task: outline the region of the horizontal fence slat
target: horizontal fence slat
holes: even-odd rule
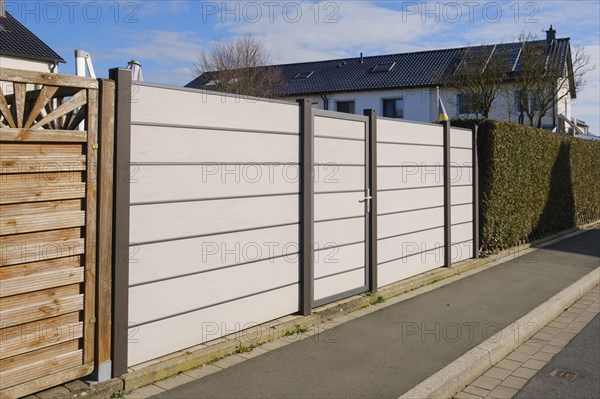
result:
[[[59,142],[72,143],[87,142],[87,131],[71,130],[19,129],[7,128],[0,128],[0,141],[31,142]]]
[[[15,326],[8,326],[0,330],[0,332],[4,338],[3,344],[0,348],[0,359],[4,359],[10,357],[80,338],[83,336],[83,323],[79,321],[79,312],[69,314]]]
[[[83,294],[79,294],[71,296],[58,297],[48,300],[17,307],[8,308],[0,307],[0,318],[2,322],[12,325],[22,324],[51,317],[82,310],[83,308]]]
[[[3,155],[0,159],[0,174],[27,173],[46,173],[59,172],[82,171],[86,169],[86,157],[83,155],[61,156],[21,156]]]
[[[72,256],[68,257],[29,263],[24,263],[13,266],[0,267],[0,279],[2,280],[19,277],[25,277],[37,273],[48,271],[52,271],[60,269],[73,268],[79,267],[82,265],[82,261],[79,256]]]
[[[298,224],[292,225],[218,235],[212,235],[184,240],[179,240],[131,247],[130,252],[130,267],[129,280],[131,285],[135,285],[160,280],[207,272],[216,268],[233,267],[237,264],[283,256],[293,259],[299,250],[298,238]]]
[[[86,184],[82,182],[68,182],[58,181],[60,182],[36,183],[21,183],[14,186],[6,182],[3,189],[0,193],[0,204],[12,204],[30,202],[42,201],[63,200],[81,198],[85,198],[85,190]]]
[[[245,328],[251,328],[261,323],[272,320],[285,315],[297,312],[299,308],[299,286],[297,284],[266,293],[260,294],[171,318],[139,326],[135,326],[135,320],[131,319],[132,324],[128,332],[129,339],[137,340],[135,344],[128,346],[128,362],[130,366],[217,338]],[[178,337],[175,339],[167,339],[163,337]]]
[[[365,139],[365,122],[332,118],[319,116],[315,116],[313,129],[316,136],[322,135],[325,136],[333,136],[342,138]]]
[[[410,143],[418,144],[443,145],[443,129],[441,125],[433,124],[412,123],[404,121],[377,119],[377,137],[378,141],[385,142]]]
[[[217,165],[230,162],[237,163],[262,163],[266,162],[299,163],[299,141],[297,136],[255,133],[182,128],[161,128],[150,126],[139,126],[133,125],[131,135],[131,162],[194,162],[213,163]]]
[[[26,277],[19,277],[3,280],[2,285],[2,289],[0,293],[0,297],[4,297],[8,296],[21,294],[49,288],[83,282],[84,272],[84,268],[66,268],[34,274]]]
[[[29,215],[13,216],[4,216],[0,217],[0,235],[16,234],[39,231],[46,230],[85,226],[85,212],[81,211],[66,211],[64,212],[38,213],[33,213]]]
[[[136,323],[142,323],[205,307],[210,307],[216,304],[251,295],[257,292],[267,291],[279,287],[292,284],[298,282],[298,256],[292,259],[280,258],[251,263],[240,266],[213,271],[202,274],[173,279],[131,288],[129,300],[130,312],[130,319]],[[201,286],[201,290],[196,289]]]
[[[141,243],[158,240],[164,240],[177,239],[199,235],[265,227],[293,223],[298,223],[298,194],[276,197],[248,198],[199,202],[190,202],[137,206],[131,208],[130,243]]]
[[[364,274],[364,255],[365,247],[363,242],[355,244],[339,247],[328,245],[328,243],[322,244],[320,242],[314,256],[315,261],[314,268],[314,277],[317,279],[327,276],[337,274],[362,267]],[[340,291],[346,291],[356,287],[350,287]]]
[[[51,73],[45,73],[35,72],[5,68],[0,69],[0,81],[4,81],[33,84],[56,86],[94,89],[98,89],[98,81],[94,78],[90,78],[70,75],[66,75]]]
[[[360,268],[360,269],[320,279],[314,282],[314,297],[315,301],[354,289],[358,289],[366,284],[365,268]]]
[[[0,378],[3,388],[7,388],[46,376],[58,370],[63,370],[75,367],[81,365],[82,361],[82,350],[77,349],[68,352],[55,355],[49,353],[45,353],[43,358],[36,361],[30,360],[24,366],[17,368],[4,369],[0,374]]]

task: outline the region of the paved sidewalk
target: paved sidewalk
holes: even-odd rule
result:
[[[527,392],[519,392],[536,374],[548,364],[556,354],[562,351],[576,335],[586,327],[600,312],[600,287],[597,286],[559,316],[513,352],[456,395],[454,399],[474,399],[487,398],[508,399],[516,396],[520,398],[537,397],[541,398],[562,397],[567,396],[548,396],[548,394],[532,395],[531,389]],[[596,392],[591,396],[583,396],[588,398],[600,397],[600,393]],[[571,397],[581,397],[572,393]],[[537,386],[538,391],[543,388]]]
[[[592,229],[521,257],[481,271],[409,299],[403,296],[390,300],[381,307],[368,308],[338,319],[334,328],[324,330],[320,324],[303,335],[312,337],[291,344],[284,338],[264,345],[250,352],[232,356],[127,394],[128,398],[142,398],[157,394],[157,398],[372,398],[396,398],[532,310],[600,265],[600,229]]]

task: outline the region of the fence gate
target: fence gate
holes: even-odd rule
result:
[[[99,82],[95,79],[3,69],[0,73],[0,169],[1,188],[0,195],[0,397],[5,398],[19,397],[90,374],[94,368],[96,253],[96,157],[98,146],[98,106]],[[82,122],[86,130],[77,130]]]
[[[367,244],[368,224],[367,214],[370,210],[370,197],[368,167],[369,163],[367,147],[369,130],[367,117],[319,110],[313,110],[314,152],[314,246],[314,267],[313,306],[318,306],[349,296],[366,291],[368,284],[368,248]]]

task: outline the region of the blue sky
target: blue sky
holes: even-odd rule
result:
[[[358,56],[361,51],[366,55],[435,49],[485,43],[514,41],[521,32],[531,32],[543,39],[545,30],[552,24],[560,37],[570,37],[574,48],[583,46],[591,57],[591,64],[600,67],[600,4],[597,0],[569,1],[446,1],[428,2],[406,1],[289,1],[285,0],[243,1],[151,0],[135,1],[18,1],[6,0],[7,10],[60,54],[68,63],[60,66],[60,72],[74,73],[73,50],[80,49],[90,51],[97,76],[106,78],[109,67],[125,67],[130,58],[142,62],[145,81],[181,86],[195,78],[191,70],[200,50],[209,46],[214,40],[252,33],[265,42],[274,62],[283,63]],[[587,122],[595,135],[600,133],[600,76],[597,68],[587,75],[587,86],[579,92],[573,109],[575,116]]]

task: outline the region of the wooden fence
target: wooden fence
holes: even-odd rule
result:
[[[2,68],[0,74],[0,226],[0,394],[2,398],[21,397],[95,372],[100,376],[110,376],[111,317],[112,163],[114,124],[114,82],[110,81],[62,75],[21,71]]]

